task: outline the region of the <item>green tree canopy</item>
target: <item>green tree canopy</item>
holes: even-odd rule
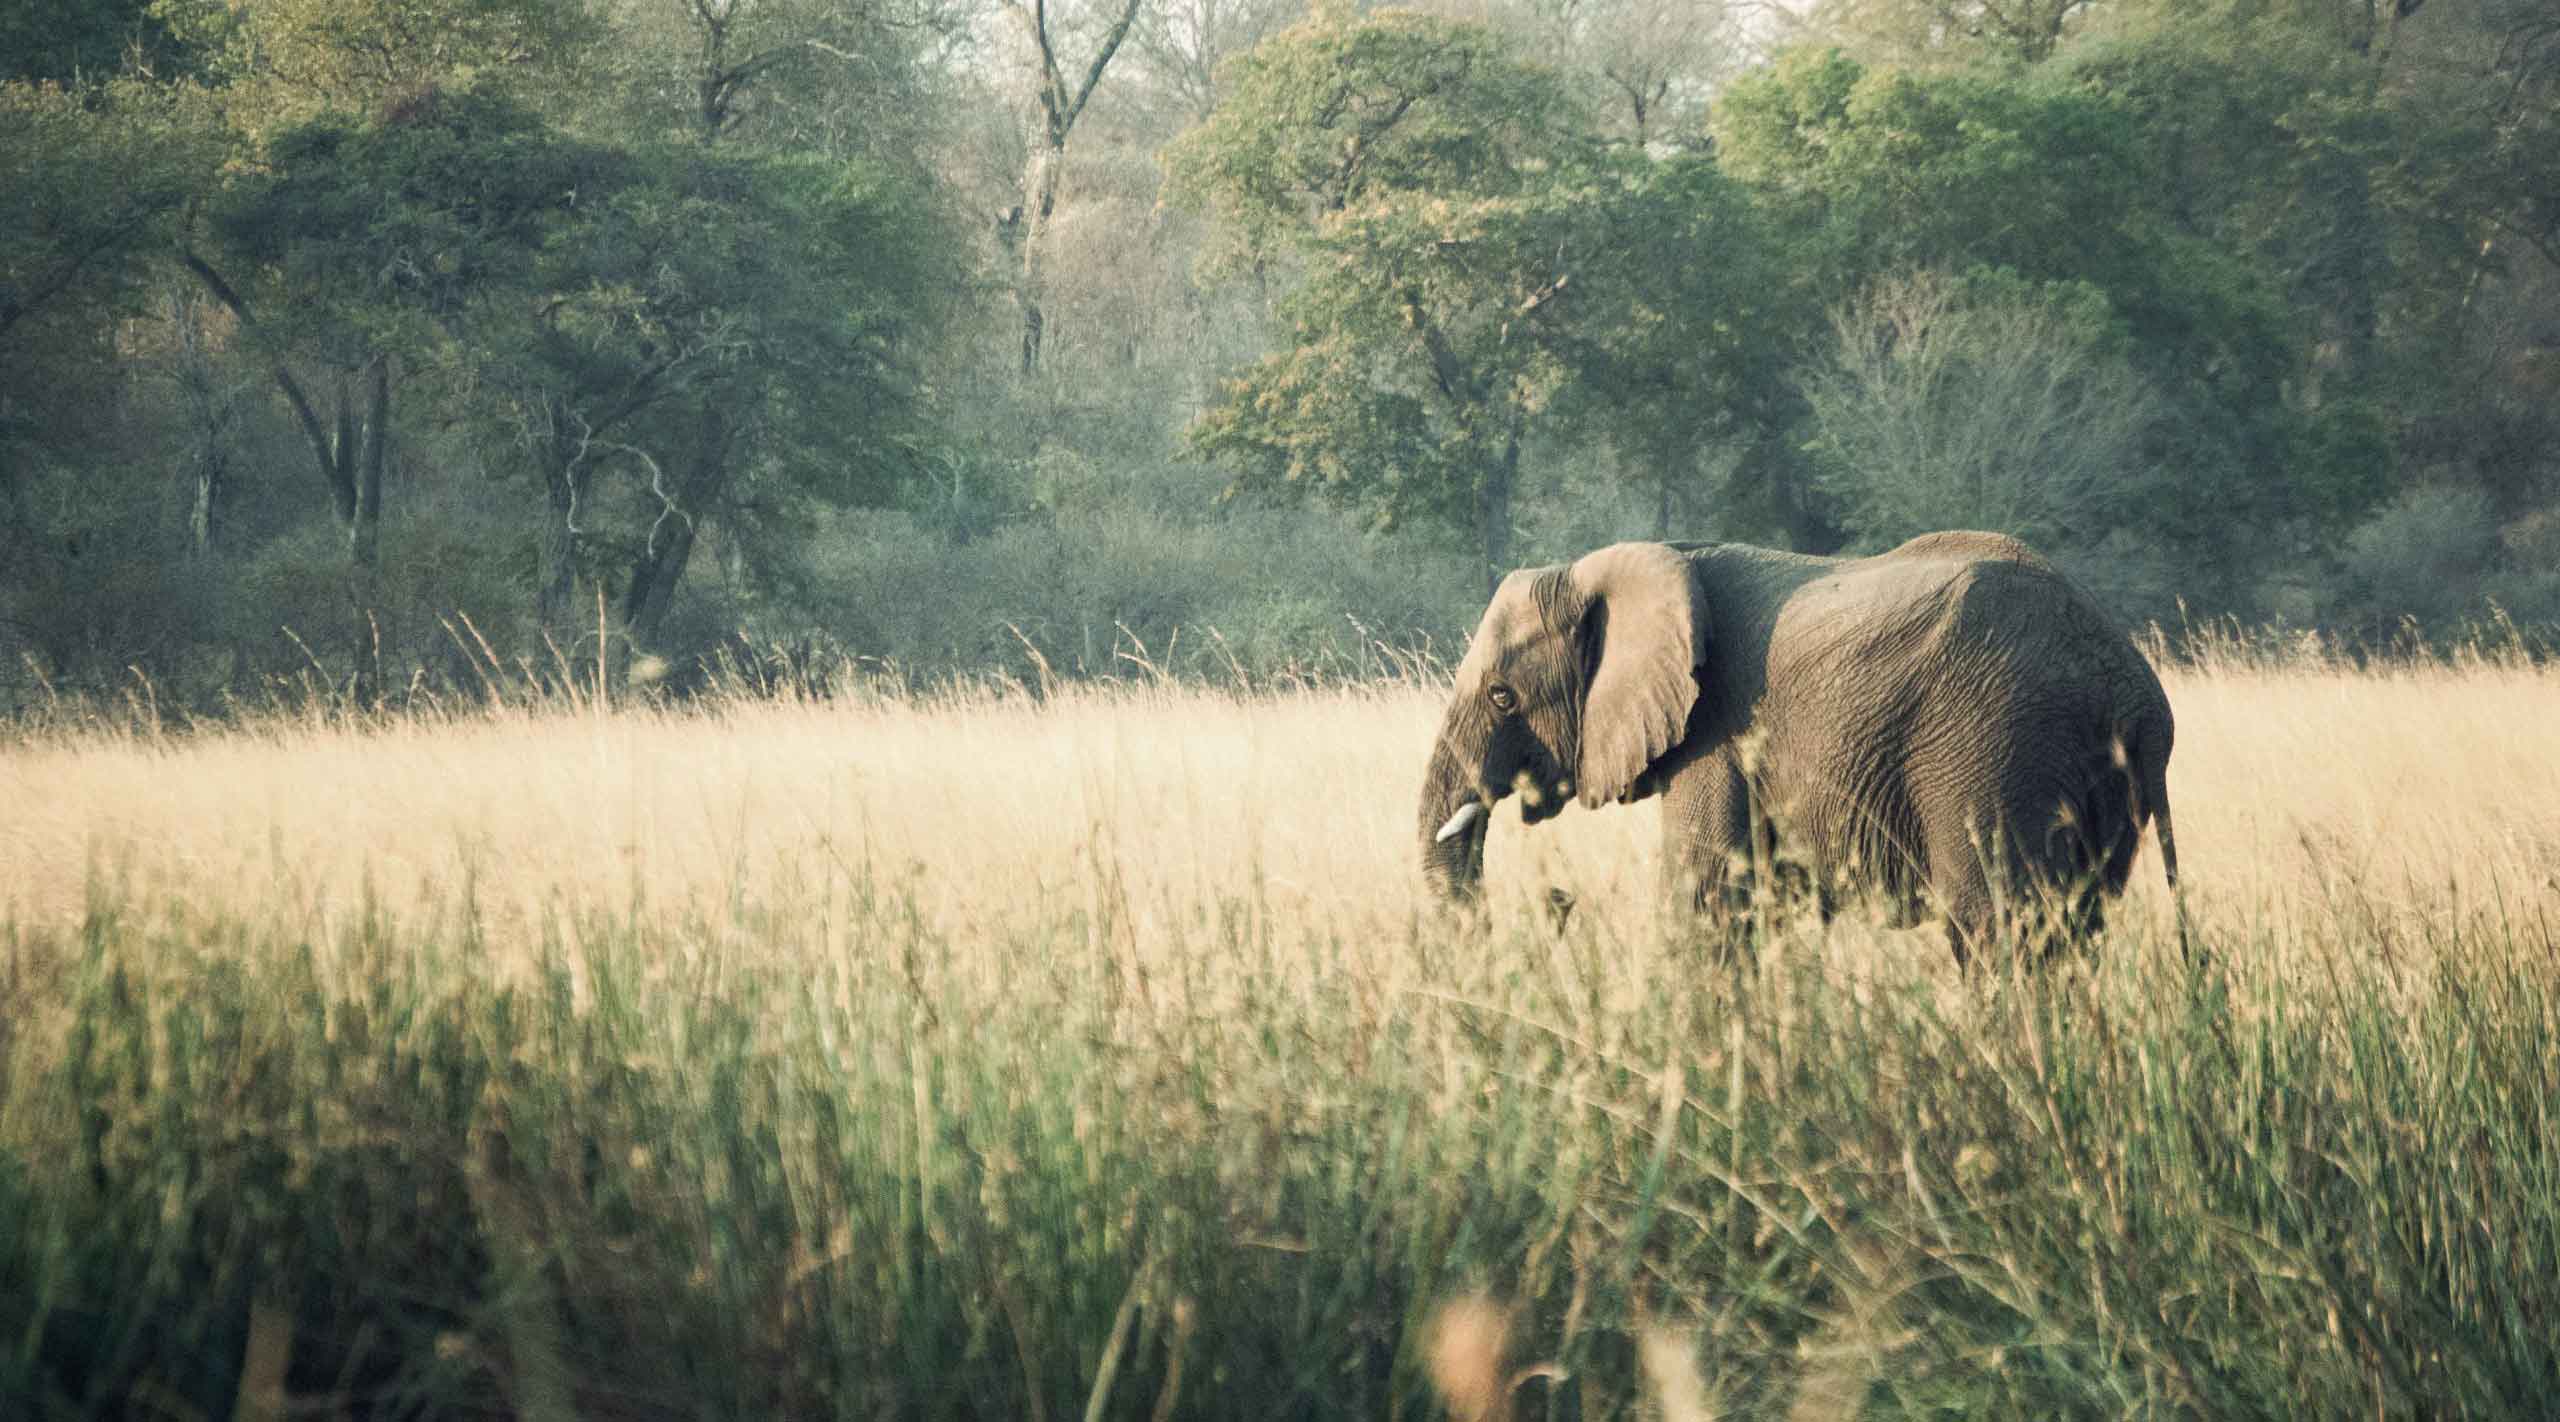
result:
[[[202,56],[207,79],[215,85],[236,128],[257,136],[327,113],[362,114],[431,87],[484,86],[555,79],[579,62],[597,31],[594,16],[581,0],[263,0],[247,6],[224,0],[156,0],[151,15]]]
[[[1489,577],[1506,567],[1519,454],[1530,420],[1545,412],[1568,377],[1553,332],[1579,298],[1575,270],[1606,235],[1581,117],[1557,76],[1511,58],[1487,29],[1394,10],[1363,17],[1328,10],[1233,60],[1218,110],[1167,154],[1174,191],[1218,220],[1212,271],[1291,261],[1303,279],[1283,305],[1293,344],[1236,378],[1192,430],[1193,446],[1238,470],[1237,490],[1311,487],[1370,509],[1383,526],[1421,515],[1476,525]]]
[[[1796,432],[1805,414],[1794,371],[1819,333],[1819,284],[1785,247],[1758,196],[1706,156],[1685,154],[1658,159],[1614,148],[1605,161],[1607,180],[1592,195],[1608,227],[1578,321],[1562,334],[1566,362],[1578,373],[1560,407],[1577,437],[1614,447],[1655,497],[1654,535],[1676,537],[1706,513],[1720,529],[1812,548],[1828,540],[1807,499]]]
[[[2156,185],[2154,203],[2173,233],[2234,257],[2259,273],[2290,315],[2304,401],[2362,411],[2382,422],[2393,446],[2426,462],[2468,438],[2441,427],[2444,419],[2468,419],[2478,370],[2465,349],[2477,331],[2485,280],[2559,262],[2560,114],[2548,101],[2550,74],[2507,36],[2437,37],[2443,55],[2392,62],[2324,7],[2306,5],[2248,17],[2214,13],[2134,32],[2068,57],[2068,81],[2121,107]],[[2488,475],[2503,504],[2528,493],[2519,470]],[[2543,103],[2526,97],[2545,84]]]
[[[789,515],[792,499],[878,503],[898,494],[934,445],[921,387],[918,343],[934,330],[962,277],[923,197],[901,176],[865,161],[736,154],[679,141],[627,150],[550,236],[536,278],[543,297],[476,342],[476,380],[500,398],[549,495],[544,588],[549,613],[562,616],[572,579],[593,576],[622,600],[635,641],[654,642],[704,522],[721,518],[734,529]]]
[[[2144,462],[2170,478],[2136,509],[2154,535],[2211,543],[2235,527],[2301,521],[2333,528],[2382,493],[2385,469],[2368,414],[2350,400],[2316,406],[2299,398],[2311,346],[2280,282],[2252,255],[2182,222],[2164,199],[2176,191],[2126,97],[2052,69],[1930,76],[1864,68],[1836,51],[1799,51],[1734,86],[1718,113],[1719,150],[1733,171],[1765,193],[1835,306],[1876,275],[1911,268],[2003,270],[2034,284],[2075,283],[2099,294],[2131,334],[2130,359],[2166,402]]]
[[[1320,238],[1325,223],[1353,208],[1419,195],[1457,194],[1480,199],[1516,197],[1534,190],[1581,145],[1587,122],[1559,76],[1513,57],[1499,36],[1486,28],[1396,9],[1360,16],[1336,6],[1234,58],[1220,81],[1226,93],[1207,122],[1168,147],[1165,161],[1174,191],[1218,219],[1221,241],[1212,250],[1213,272],[1226,272]]]
[[[0,523],[15,523],[26,463],[40,452],[80,443],[98,432],[92,402],[96,385],[113,370],[115,324],[136,313],[154,261],[173,237],[186,203],[210,182],[220,152],[180,98],[129,80],[90,87],[0,82]]]
[[[0,82],[97,83],[112,79],[132,68],[155,72],[183,59],[186,50],[156,10],[153,0],[16,0],[0,13]]]
[[[555,136],[519,105],[478,92],[431,89],[409,96],[369,120],[329,113],[276,132],[261,167],[223,191],[210,208],[211,253],[188,254],[198,274],[234,312],[251,341],[272,361],[276,379],[304,434],[357,568],[370,568],[376,554],[396,363],[416,375],[448,366],[476,311],[533,300],[528,284],[548,227],[570,209],[580,185],[599,171],[598,158]]]
[[[100,312],[114,310],[139,276],[138,258],[169,236],[172,219],[211,176],[216,152],[190,122],[182,102],[132,81],[89,87],[0,82],[0,358],[32,341],[36,325],[55,322],[58,336],[93,328]]]
[[[1507,568],[1522,449],[1530,436],[1610,441],[1671,471],[1693,467],[1695,441],[1772,409],[1769,313],[1783,306],[1744,198],[1700,159],[1657,160],[1604,142],[1560,75],[1512,56],[1489,29],[1389,10],[1361,18],[1330,11],[1264,43],[1229,66],[1218,111],[1168,153],[1174,192],[1217,218],[1210,270],[1276,272],[1297,278],[1282,306],[1291,342],[1241,374],[1192,428],[1192,445],[1237,470],[1236,490],[1310,489],[1369,510],[1382,526],[1421,518],[1473,528],[1488,578]]]

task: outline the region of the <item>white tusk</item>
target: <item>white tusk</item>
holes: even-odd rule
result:
[[[1487,813],[1486,808],[1480,800],[1470,800],[1459,808],[1435,834],[1435,842],[1445,842],[1461,834]]]

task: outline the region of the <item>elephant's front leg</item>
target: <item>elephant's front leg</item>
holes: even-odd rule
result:
[[[1746,911],[1754,894],[1755,864],[1766,861],[1767,853],[1754,854],[1748,785],[1729,745],[1704,752],[1667,771],[1662,792],[1663,862],[1667,888],[1675,904],[1685,902],[1695,910],[1730,918]]]

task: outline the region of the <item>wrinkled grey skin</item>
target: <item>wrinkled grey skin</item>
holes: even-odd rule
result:
[[[1522,794],[1524,822],[1540,823],[1577,796],[1585,806],[1662,799],[1665,861],[1678,891],[1707,908],[1747,895],[1752,864],[1801,864],[1827,910],[1843,888],[1880,890],[1907,920],[1934,906],[1958,958],[2034,924],[2076,933],[2097,927],[2104,897],[2123,890],[2146,823],[2157,823],[2164,870],[2174,890],[2177,864],[2164,779],[2174,732],[2169,702],[2147,661],[2072,582],[2014,539],[1978,532],[1925,535],[1877,557],[1835,560],[1730,544],[1618,544],[1566,565],[1512,572],[1499,586],[1462,664],[1427,770],[1418,816],[1425,876],[1446,895],[1469,897],[1481,879],[1487,814],[1445,839],[1438,836],[1464,806]]]

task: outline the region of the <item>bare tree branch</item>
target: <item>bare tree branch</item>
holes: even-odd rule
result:
[[[1071,128],[1095,89],[1104,70],[1125,39],[1139,11],[1143,0],[1127,0],[1118,19],[1107,34],[1068,110],[1065,124]]]

